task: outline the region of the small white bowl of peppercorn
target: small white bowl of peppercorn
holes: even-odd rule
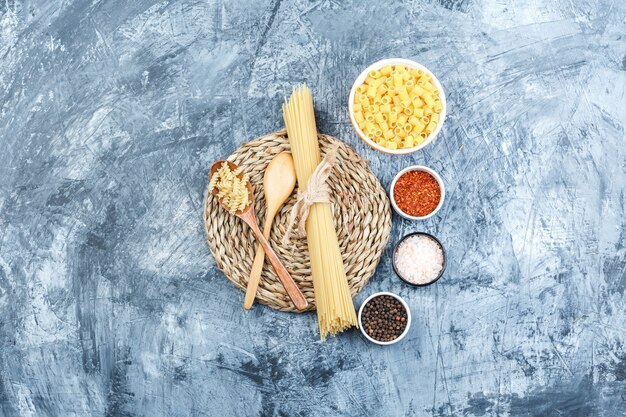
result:
[[[392,206],[399,215],[410,220],[425,220],[435,215],[442,207],[445,197],[445,189],[443,180],[435,171],[427,167],[418,165],[408,167],[400,171],[395,177],[390,186],[390,198]]]
[[[359,327],[363,335],[370,341],[379,345],[389,345],[397,343],[407,335],[411,322],[411,314],[408,305],[402,298],[395,294],[388,292],[379,292],[370,296],[361,304],[358,315]]]

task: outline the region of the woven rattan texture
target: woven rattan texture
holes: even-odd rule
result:
[[[338,158],[329,181],[333,198],[333,212],[345,269],[353,298],[361,289],[373,274],[388,241],[391,225],[391,216],[389,200],[382,186],[367,166],[366,162],[347,145],[328,135],[319,135],[322,158],[332,143],[339,142]],[[207,191],[204,207],[204,221],[208,243],[219,267],[230,281],[244,291],[257,246],[251,231],[243,222],[220,207],[215,197]],[[244,145],[227,159],[242,167],[249,175],[255,195],[255,212],[258,224],[262,225],[265,218],[265,204],[262,185],[264,172],[271,159],[280,152],[291,150],[286,134],[282,131],[258,138]],[[293,236],[289,245],[282,245],[281,239],[285,231],[289,212],[295,200],[295,191],[276,216],[270,238],[270,243],[308,300],[310,312],[316,308],[306,239]],[[266,261],[255,301],[281,311],[297,312],[271,266]]]

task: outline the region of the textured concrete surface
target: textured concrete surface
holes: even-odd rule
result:
[[[0,11],[0,415],[7,416],[621,416],[626,415],[626,252],[625,243],[626,5],[622,1],[555,0],[442,0],[426,2],[249,1],[1,1]],[[314,89],[320,130],[345,140],[365,157],[386,187],[397,170],[413,163],[425,163],[442,173],[449,196],[439,216],[420,224],[394,218],[392,243],[408,231],[424,230],[436,234],[448,248],[449,266],[445,277],[432,287],[414,290],[393,277],[388,252],[372,281],[356,299],[356,304],[378,289],[399,292],[411,305],[415,321],[404,342],[384,349],[367,343],[356,330],[320,344],[314,315],[288,315],[260,307],[244,314],[241,294],[221,275],[208,251],[201,222],[201,207],[208,166],[247,140],[281,128],[280,98],[302,80]],[[366,147],[352,131],[345,111],[352,79],[370,62],[392,56],[412,58],[430,67],[445,85],[450,113],[437,143],[409,158],[380,155]]]

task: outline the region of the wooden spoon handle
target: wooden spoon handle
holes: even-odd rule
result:
[[[287,270],[281,262],[276,254],[270,246],[268,241],[258,227],[253,217],[247,216],[244,213],[241,217],[251,228],[270,262],[274,268],[278,276],[288,295],[298,310],[303,310],[307,308],[308,304],[306,299],[295,283]]]
[[[260,280],[265,257],[265,252],[263,248],[259,243],[256,253],[252,267],[247,285],[245,297],[244,302],[244,309],[250,309],[253,305],[256,294]],[[269,238],[269,233],[264,233],[264,237]]]

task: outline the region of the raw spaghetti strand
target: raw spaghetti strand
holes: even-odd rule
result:
[[[308,246],[311,260],[311,267],[321,340],[325,340],[328,334],[334,335],[350,327],[357,326],[357,319],[344,268],[330,205],[326,203],[315,203],[310,209],[306,225]],[[295,166],[299,186],[302,191],[306,191],[310,176],[321,161],[314,115],[313,100],[310,90],[305,86],[300,86],[294,90],[289,100],[283,104],[283,113]]]

